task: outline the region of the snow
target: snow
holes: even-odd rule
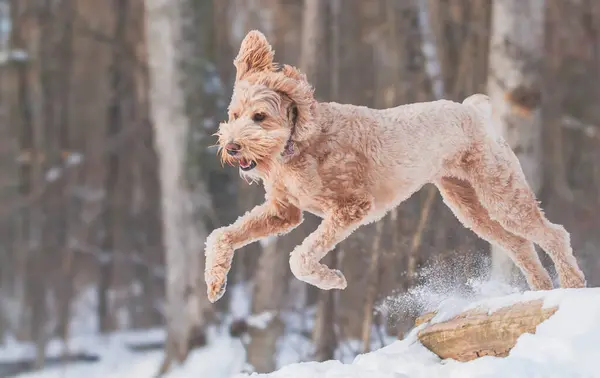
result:
[[[429,23],[429,8],[427,0],[418,0],[419,12],[418,16],[421,29],[422,39],[422,49],[426,62],[425,67],[427,72],[433,83],[433,91],[436,99],[440,99],[444,97],[445,91],[444,84],[442,79],[441,66],[439,59],[437,55],[435,36]]]
[[[80,153],[70,153],[67,158],[66,161],[66,165],[69,166],[80,165],[83,160],[83,155]]]
[[[103,337],[99,336],[89,336],[75,337],[69,340],[68,345],[66,345],[60,340],[53,340],[49,342],[46,353],[48,357],[60,357],[66,349],[71,353],[88,353],[92,355],[98,355],[102,356],[111,354],[110,350],[116,350],[120,351],[127,350],[126,345],[136,343],[144,343],[163,342],[165,337],[163,329],[149,329],[142,332],[121,332]],[[27,343],[19,343],[10,339],[0,347],[0,362],[6,362],[26,358],[33,358],[35,355],[35,345]]]
[[[85,337],[73,340],[69,346],[69,351],[86,352],[99,356],[102,362],[94,363],[76,363],[48,368],[38,372],[34,372],[18,375],[19,378],[119,378],[154,377],[162,361],[163,355],[161,350],[141,353],[132,351],[126,345],[135,342],[149,343],[164,340],[164,332],[158,329],[141,332],[121,332],[103,337]],[[230,377],[243,369],[245,362],[245,350],[239,340],[230,338],[213,330],[209,337],[210,347],[197,349],[191,352],[189,357],[185,364],[174,368],[165,378],[207,377],[216,378],[225,378]],[[10,343],[0,348],[0,355],[3,361],[13,360],[34,354],[34,346],[20,347],[16,344]],[[61,343],[57,342],[50,345],[49,356],[59,356],[63,349]]]
[[[20,49],[16,49],[10,50],[6,49],[2,51],[0,51],[0,64],[6,64],[6,63],[15,61],[18,62],[26,62],[29,57],[26,51]]]
[[[260,239],[259,242],[261,246],[262,247],[264,248],[275,242],[277,239],[277,237],[275,236],[268,236],[268,237]]]
[[[522,378],[540,377],[551,378],[600,377],[600,302],[600,288],[588,288],[584,289],[560,289],[543,292],[528,292],[511,294],[507,296],[482,300],[457,307],[453,305],[449,309],[442,305],[441,309],[445,314],[434,321],[440,321],[462,310],[478,307],[494,311],[502,307],[519,302],[543,298],[545,307],[558,306],[558,311],[547,320],[538,326],[535,334],[525,334],[520,337],[508,356],[504,358],[500,358],[488,356],[464,363],[452,360],[441,360],[417,341],[417,333],[424,325],[413,329],[406,338],[373,352],[357,356],[351,364],[344,364],[338,361],[328,361],[324,363],[309,362],[289,365],[271,374],[251,374],[255,378],[299,378],[303,377],[320,378],[357,378],[361,377],[388,378],[452,378],[456,377],[467,378],[483,377],[488,378]],[[247,377],[247,374],[237,374],[236,378]]]
[[[538,326],[536,334],[523,334],[507,358],[497,358],[488,356],[464,363],[452,360],[442,360],[417,342],[417,333],[424,325],[414,329],[402,340],[384,339],[384,347],[369,353],[355,356],[351,342],[346,342],[336,352],[336,360],[320,363],[310,362],[313,345],[301,333],[312,328],[314,309],[279,313],[286,323],[288,331],[278,342],[277,365],[280,369],[270,374],[255,374],[246,363],[246,351],[242,340],[230,337],[226,326],[208,330],[208,346],[194,350],[183,365],[174,367],[164,378],[208,377],[213,378],[364,378],[498,378],[502,377],[521,378],[539,377],[550,378],[600,378],[600,288],[572,289],[518,292],[516,288],[484,280],[472,280],[464,288],[449,284],[448,277],[452,272],[440,273],[440,269],[431,269],[432,275],[425,283],[381,306],[380,309],[392,313],[400,307],[418,308],[419,312],[437,309],[437,314],[431,322],[443,321],[466,309],[483,308],[491,312],[515,303],[541,299],[546,307],[558,307],[558,312]],[[151,378],[157,372],[163,357],[162,351],[136,352],[128,346],[134,343],[146,344],[164,342],[165,334],[162,329],[122,332],[101,336],[86,331],[90,324],[80,324],[76,330],[78,335],[69,340],[68,351],[97,355],[101,360],[90,363],[73,363],[19,375],[18,378]],[[252,286],[245,284],[232,285],[232,319],[243,317],[254,327],[263,327],[272,319],[273,313],[251,314],[249,299]],[[0,347],[0,361],[14,361],[34,355],[35,347],[7,339]],[[51,340],[47,354],[56,357],[63,353],[65,346],[60,340]],[[372,345],[380,347],[379,340]]]
[[[61,169],[57,167],[52,167],[54,168],[50,168],[46,173],[46,180],[49,182],[53,182],[57,180],[61,175]]]
[[[249,316],[246,320],[248,325],[254,328],[259,329],[265,329],[268,325],[276,316],[275,312],[270,311],[266,311],[259,314]]]

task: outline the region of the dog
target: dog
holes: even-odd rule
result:
[[[535,242],[550,256],[557,269],[561,286],[571,288],[585,287],[586,282],[571,249],[569,233],[561,225],[553,224],[546,218],[526,180],[519,162],[509,145],[493,129],[489,98],[482,94],[471,95],[461,103],[445,100],[409,104],[386,109],[374,109],[362,106],[316,101],[313,95],[314,90],[303,73],[293,66],[274,63],[274,50],[261,32],[253,30],[246,35],[234,60],[236,75],[232,98],[228,108],[228,121],[220,124],[217,133],[220,156],[223,162],[239,166],[240,174],[248,180],[262,181],[265,189],[265,201],[229,225],[215,230],[207,237],[205,275],[208,299],[214,303],[223,295],[235,250],[262,238],[288,233],[302,222],[304,210],[323,218],[318,228],[290,253],[290,269],[296,278],[324,290],[345,288],[348,284],[343,274],[320,263],[325,255],[360,226],[376,221],[428,183],[436,185],[444,201],[463,225],[483,239],[504,249],[524,274],[532,290],[551,290],[552,282],[533,247]]]

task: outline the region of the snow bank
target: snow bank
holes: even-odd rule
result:
[[[479,378],[529,378],[536,377],[553,378],[600,377],[600,288],[587,288],[585,289],[560,289],[549,291],[519,293],[467,303],[443,303],[438,314],[433,320],[435,322],[444,320],[464,310],[475,308],[487,308],[492,312],[502,307],[519,302],[544,299],[544,307],[558,306],[558,311],[546,321],[538,326],[536,334],[524,334],[519,339],[507,358],[499,358],[488,356],[464,363],[451,360],[441,360],[419,343],[416,336],[420,327],[415,329],[404,339],[374,352],[357,356],[351,364],[343,364],[337,361],[330,361],[323,363],[312,362],[289,365],[273,373],[264,375],[254,374],[249,376],[256,378],[343,378]],[[249,375],[240,374],[236,378],[247,377]]]
[[[129,352],[127,345],[164,342],[166,336],[163,329],[155,328],[142,331],[123,331],[105,336],[90,335],[78,336],[71,338],[66,346],[61,339],[54,339],[49,342],[47,346],[46,353],[46,358],[59,358],[67,351],[71,354],[83,353],[96,356],[109,356]],[[25,359],[33,359],[35,356],[35,346],[31,343],[21,343],[17,342],[12,339],[7,339],[4,344],[0,348],[0,363],[3,363]]]
[[[47,352],[48,358],[59,358],[66,351],[72,354],[85,354],[99,358],[98,362],[78,362],[49,366],[42,370],[21,374],[13,378],[152,378],[158,370],[163,358],[163,350],[143,351],[135,351],[128,346],[164,343],[166,336],[164,329],[160,328],[130,331],[120,331],[105,335],[98,335],[93,301],[96,297],[94,290],[85,293],[81,301],[75,303],[76,316],[72,326],[73,336],[66,346],[61,340],[55,339],[49,342]],[[230,378],[241,371],[250,370],[246,363],[246,351],[240,339],[229,337],[229,325],[231,320],[244,317],[252,327],[263,328],[272,320],[274,314],[269,312],[251,314],[252,285],[238,284],[230,287],[231,303],[231,310],[221,327],[208,329],[208,345],[193,351],[183,365],[174,367],[164,378],[185,378],[189,377],[212,378]],[[300,361],[309,360],[313,348],[310,340],[300,334],[312,328],[313,309],[295,310],[288,313],[281,313],[290,332],[283,335],[278,342],[276,361],[279,367]],[[7,337],[0,345],[0,364],[16,363],[20,361],[33,359],[35,355],[35,346],[31,343],[23,343]],[[5,378],[1,370],[0,378]]]
[[[244,377],[261,378],[505,378],[589,378],[600,377],[600,288],[574,289],[562,289],[545,292],[514,293],[513,288],[477,284],[468,293],[455,291],[453,295],[440,295],[440,291],[421,288],[418,297],[421,305],[431,306],[436,300],[438,312],[432,321],[437,322],[447,319],[460,312],[475,308],[484,308],[492,312],[502,307],[518,302],[543,299],[545,307],[558,306],[559,310],[546,321],[539,325],[535,335],[523,334],[507,358],[498,358],[487,356],[465,363],[441,359],[421,345],[417,338],[419,328],[412,330],[406,338],[370,353],[361,355],[344,363],[339,361],[292,363],[271,374],[240,374],[245,368],[246,353],[239,339],[231,339],[225,330],[212,329],[209,335],[209,346],[193,351],[184,365],[173,369],[165,378],[240,378]],[[93,352],[101,356],[101,361],[94,363],[76,363],[55,367],[17,376],[23,378],[148,378],[154,376],[162,360],[162,351],[134,353],[125,345],[134,342],[154,342],[164,340],[164,331],[156,329],[142,332],[122,332],[108,336],[87,335],[74,338],[69,344],[69,351]],[[311,348],[307,341],[289,334],[280,339],[278,365],[302,360],[298,357]],[[0,348],[0,361],[33,355],[32,347],[9,343]],[[50,344],[49,355],[60,355],[64,346],[57,341]],[[267,314],[260,314],[254,319],[258,325],[269,320]],[[244,314],[247,309],[242,306],[236,310]]]
[[[74,343],[74,350],[84,350],[93,351],[101,356],[101,361],[97,363],[73,363],[62,366],[47,368],[41,371],[26,373],[16,376],[20,378],[150,378],[155,377],[163,358],[163,352],[159,350],[145,353],[136,353],[125,347],[126,342],[147,342],[161,339],[160,331],[145,333],[121,332],[105,337],[90,337],[80,344]],[[191,377],[214,378],[230,378],[245,368],[245,351],[239,340],[227,337],[223,334],[218,334],[213,329],[209,335],[210,347],[202,348],[192,351],[184,365],[175,367],[165,378],[186,378]],[[13,348],[6,346],[0,353],[5,352]],[[20,351],[14,350],[13,355]]]

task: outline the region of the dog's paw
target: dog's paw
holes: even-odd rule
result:
[[[220,299],[226,290],[227,275],[231,266],[233,254],[233,249],[227,239],[223,230],[215,230],[207,239],[205,254],[206,258],[205,277],[208,299],[213,303]]]
[[[344,290],[347,286],[347,281],[343,273],[339,270],[333,270],[333,272],[338,278],[334,282],[334,286],[331,288],[336,289]]]
[[[330,290],[335,289],[342,290],[347,287],[347,281],[345,277],[341,271],[337,270],[329,270],[324,277],[320,277],[316,278],[310,282],[310,278],[307,282],[311,283],[315,286],[323,290]]]
[[[226,288],[227,280],[227,272],[223,272],[220,268],[218,272],[213,269],[209,269],[205,271],[205,279],[207,286],[207,295],[210,302],[214,303],[222,297],[225,292]]]

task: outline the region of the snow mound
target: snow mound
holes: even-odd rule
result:
[[[148,342],[164,340],[164,331],[159,330],[134,332],[118,332],[113,335],[100,337],[96,336],[82,337],[70,346],[69,351],[88,351],[99,355],[101,361],[93,363],[73,363],[53,367],[14,376],[20,378],[151,378],[155,377],[163,358],[163,351],[159,350],[141,353],[136,353],[125,347],[128,342]],[[196,349],[192,351],[183,365],[176,366],[163,378],[186,378],[190,377],[223,378],[229,378],[241,371],[245,368],[245,351],[239,340],[227,337],[213,329],[209,333],[210,347]],[[0,348],[0,360],[10,361],[15,357],[30,356],[30,351],[15,349],[13,345]],[[59,355],[62,350],[58,344],[56,348],[50,348],[49,355]],[[2,354],[13,349],[10,355]]]
[[[600,377],[600,288],[587,288],[517,293],[458,305],[454,303],[441,305],[433,322],[443,321],[465,310],[476,308],[487,308],[490,312],[515,303],[543,299],[545,308],[558,306],[558,311],[547,320],[539,325],[535,334],[523,334],[506,358],[486,356],[464,363],[452,360],[442,360],[419,343],[417,333],[424,325],[413,329],[405,339],[373,352],[357,356],[351,364],[344,364],[338,361],[300,363],[289,365],[271,374],[236,375],[235,377],[272,378],[410,378],[506,378],[527,378],[536,377],[553,378]]]

